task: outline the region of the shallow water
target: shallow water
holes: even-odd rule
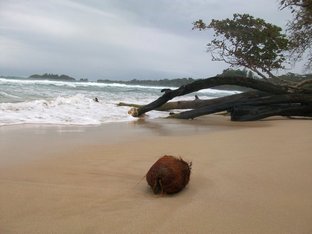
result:
[[[169,87],[146,86],[138,85],[129,85],[114,83],[110,84],[93,82],[75,82],[21,79],[14,79],[0,78],[0,126],[18,124],[54,124],[77,125],[94,125],[111,122],[130,121],[134,119],[127,114],[129,107],[117,107],[116,104],[122,102],[142,104],[146,104],[158,98],[161,94],[161,89]],[[207,89],[195,93],[202,98],[210,98],[223,96],[236,92]],[[148,117],[153,119],[168,115],[168,113],[153,111],[149,113]],[[194,98],[194,93],[183,97],[175,98],[178,100],[188,100]],[[97,97],[99,102],[93,100]]]

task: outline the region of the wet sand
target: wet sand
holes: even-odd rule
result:
[[[190,121],[162,120],[112,124],[95,127],[34,126],[30,125],[4,127],[0,127],[0,233],[312,233],[312,122],[308,120],[269,120],[250,123],[233,123],[222,117],[213,116]],[[148,187],[144,177],[149,168],[163,154],[171,154],[193,162],[190,184],[181,193],[170,196],[154,195]]]

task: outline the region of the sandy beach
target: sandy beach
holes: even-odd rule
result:
[[[297,120],[275,119],[246,123],[232,123],[226,117],[210,116],[191,121],[156,120],[109,124],[93,127],[36,126],[30,125],[0,127],[0,233],[168,233],[312,233],[312,120]],[[148,187],[144,177],[151,165],[160,157],[166,154],[178,156],[193,163],[190,183],[182,192],[170,196],[154,195]]]

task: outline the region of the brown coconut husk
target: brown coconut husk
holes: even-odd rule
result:
[[[146,175],[146,179],[148,184],[150,185],[152,189],[155,194],[171,194],[176,193],[182,190],[188,183],[190,178],[191,168],[192,163],[186,163],[182,158],[178,158],[173,156],[165,155],[155,162]]]

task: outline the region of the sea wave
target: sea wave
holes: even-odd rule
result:
[[[42,80],[20,79],[10,79],[0,78],[0,85],[3,84],[14,84],[23,85],[27,84],[32,85],[48,85],[60,87],[68,87],[72,88],[87,87],[91,87],[89,88],[96,87],[96,88],[107,87],[131,88],[138,89],[154,89],[158,90],[165,89],[171,89],[173,90],[178,88],[179,87],[160,86],[138,85],[130,84],[112,83],[90,82],[74,82],[62,81]],[[238,91],[234,91],[224,90],[214,89],[208,88],[210,89],[205,89],[198,91],[199,93],[222,94],[232,94],[240,92]]]
[[[43,99],[25,102],[11,103],[0,103],[0,126],[6,125],[30,123],[31,124],[61,124],[84,125],[91,125],[112,122],[128,121],[133,118],[127,114],[127,108],[120,107],[116,107],[115,103],[103,102],[95,102],[93,99],[77,93],[77,95],[65,97],[59,97],[48,100]]]
[[[71,88],[82,87],[120,87],[131,88],[150,89],[157,89],[172,88],[174,89],[176,87],[160,86],[153,86],[135,85],[129,84],[115,83],[111,83],[91,82],[74,82],[62,81],[42,80],[21,79],[10,79],[0,78],[0,84],[23,84],[23,85],[27,84],[31,85],[35,84],[44,85],[52,85],[60,87],[60,86],[73,87]]]
[[[20,99],[20,97],[16,95],[11,94],[4,91],[0,91],[0,97],[12,98],[16,99]]]
[[[145,105],[155,100],[163,94],[159,90],[169,87],[133,85],[113,83],[81,82],[51,81],[48,80],[8,79],[0,78],[0,126],[6,125],[27,123],[34,124],[75,124],[80,125],[99,124],[111,122],[128,121],[135,120],[127,113],[130,107],[116,107],[117,102],[124,102]],[[212,89],[205,89],[198,92],[174,98],[173,101],[194,99],[194,95],[198,95],[202,99],[214,98],[237,93],[237,91],[232,91]],[[148,112],[148,118],[156,118],[166,116],[169,114],[155,111]],[[93,101],[96,96],[100,101],[98,102]]]

